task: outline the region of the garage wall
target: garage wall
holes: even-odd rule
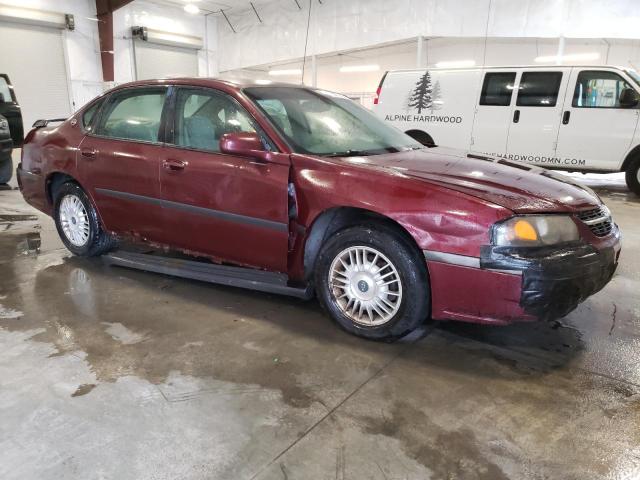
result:
[[[0,4],[60,12],[74,14],[76,30],[59,32],[62,36],[62,47],[65,52],[66,62],[65,67],[70,101],[69,110],[79,108],[89,98],[96,89],[96,84],[101,90],[102,77],[99,50],[97,23],[89,18],[95,18],[95,0],[57,0],[53,2],[49,0],[0,0]],[[33,58],[25,54],[23,57],[24,67],[27,71],[33,67]],[[11,47],[16,53],[21,53],[21,44],[11,42]],[[2,44],[3,52],[8,48],[6,44]],[[19,92],[21,97],[25,96],[23,92]],[[0,68],[2,60],[0,55]]]
[[[114,12],[113,16],[114,28],[114,53],[115,83],[122,83],[135,80],[135,63],[131,32],[131,26],[144,26],[151,29],[203,38],[204,48],[197,51],[197,69],[195,74],[199,76],[213,76],[217,74],[217,22],[215,17],[206,17],[202,15],[190,15],[185,13],[183,9],[157,5],[143,1],[137,0]],[[180,51],[163,46],[166,52],[167,58],[176,57],[172,65],[177,66],[179,62],[185,61],[185,55],[179,55]],[[157,76],[167,76],[173,73],[170,67],[165,72],[161,69],[152,73]],[[183,70],[175,73],[183,75]]]
[[[633,0],[526,0],[519,1],[507,0],[398,0],[391,2],[384,0],[326,0],[321,3],[313,1],[307,54],[320,54],[366,47],[373,45],[403,40],[421,35],[429,37],[483,37],[487,31],[490,37],[556,38],[561,35],[572,38],[640,39],[640,2]],[[225,48],[219,52],[220,72],[255,65],[282,62],[303,56],[308,14],[308,2],[301,1],[302,10],[298,9],[294,1],[277,0],[260,8],[261,25],[251,11],[228,15],[238,33],[233,33],[224,20],[219,20],[218,43]]]

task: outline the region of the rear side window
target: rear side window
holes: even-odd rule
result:
[[[581,71],[578,76],[572,103],[572,107],[593,108],[621,108],[619,101],[620,94],[624,89],[633,88],[623,78],[614,72],[602,71]]]
[[[562,78],[562,72],[524,72],[521,77],[520,84],[518,89],[517,106],[525,106],[552,107],[556,105],[560,86]]]
[[[96,130],[97,134],[108,137],[122,139],[151,142],[157,142],[166,90],[165,88],[146,88],[126,91],[114,94],[110,99],[101,117],[100,124]]]
[[[512,92],[514,88],[516,74],[513,72],[494,72],[492,73],[486,73],[480,97],[480,105],[499,106],[509,106],[511,101]]]
[[[82,126],[85,131],[91,131],[92,124],[98,111],[101,104],[102,104],[102,100],[98,100],[92,105],[83,112],[81,120]]]

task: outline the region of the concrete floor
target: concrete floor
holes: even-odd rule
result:
[[[99,259],[72,258],[62,247],[51,220],[25,205],[18,191],[0,191],[0,479],[290,479],[488,479],[640,479],[640,300],[640,202],[615,177],[586,178],[596,185],[623,230],[624,246],[619,270],[612,283],[560,322],[488,327],[453,323],[435,325],[396,344],[371,343],[348,335],[336,328],[314,302],[305,303],[291,299],[105,266]]]

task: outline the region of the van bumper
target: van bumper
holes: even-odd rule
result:
[[[437,319],[448,319],[502,325],[524,321],[558,319],[568,314],[587,298],[602,289],[612,278],[616,270],[621,246],[619,232],[616,227],[607,240],[597,247],[586,243],[578,243],[561,247],[530,249],[486,246],[482,248],[477,266],[466,259],[467,266],[442,261],[447,258],[425,252],[432,285],[432,318]],[[476,257],[464,257],[471,260]]]

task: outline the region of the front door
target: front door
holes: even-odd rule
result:
[[[80,181],[93,198],[105,227],[120,234],[128,234],[160,242],[162,230],[162,210],[159,199],[160,195],[159,177],[160,157],[163,151],[159,136],[162,113],[167,87],[136,87],[113,93],[102,108],[94,128],[81,142],[77,158]]]
[[[490,155],[504,155],[506,151],[508,134],[512,111],[512,98],[516,82],[516,73],[513,69],[486,71],[481,91],[476,108],[470,151]]]
[[[185,87],[177,89],[173,97],[175,115],[173,119],[174,124],[162,157],[160,176],[167,242],[182,249],[198,254],[202,254],[224,261],[282,272],[286,272],[288,244],[288,196],[289,158],[286,154],[276,155],[274,162],[265,162],[250,158],[224,154],[219,151],[219,140],[223,134],[231,132],[255,132],[260,130],[256,123],[235,99],[217,90]]]
[[[568,82],[569,68],[550,68],[546,69],[525,70],[521,73],[517,88],[516,102],[512,112],[508,134],[507,151],[508,157],[517,160],[532,163],[543,166],[558,166],[555,158],[556,144],[562,113],[564,97]]]
[[[637,105],[629,108],[620,105],[619,96],[624,89],[633,88],[630,82],[626,80],[616,71],[588,68],[575,68],[572,73],[558,139],[557,156],[569,166],[586,169],[618,170],[630,146],[637,126],[639,109]]]

